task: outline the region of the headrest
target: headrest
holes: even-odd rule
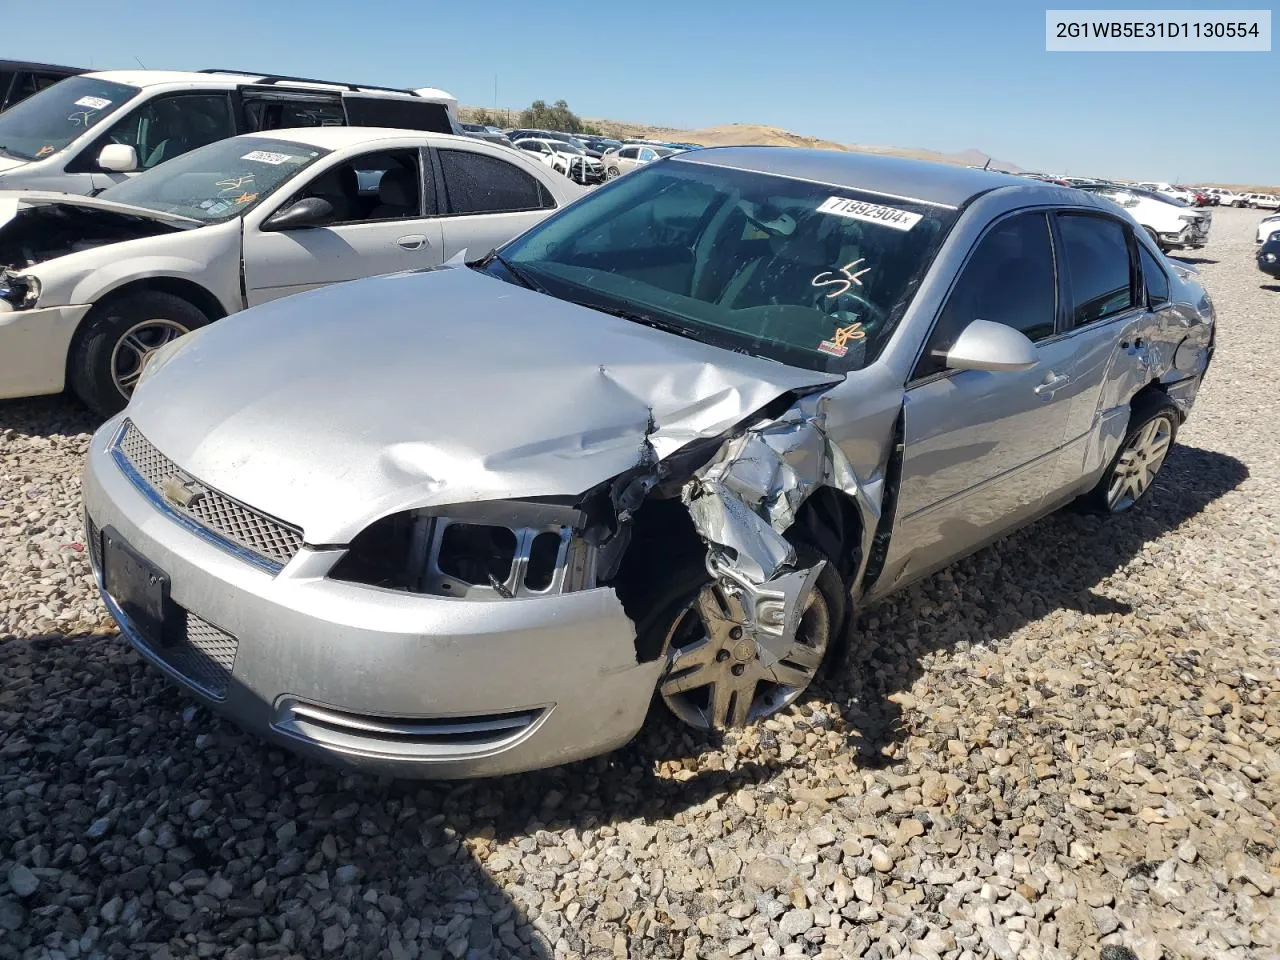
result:
[[[413,207],[417,205],[417,192],[416,173],[402,168],[392,168],[385,172],[379,182],[379,202],[384,205],[403,207]]]

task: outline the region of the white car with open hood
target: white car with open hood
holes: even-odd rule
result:
[[[122,408],[152,351],[174,338],[248,306],[334,282],[438,265],[467,250],[479,255],[507,241],[581,194],[582,189],[524,154],[470,138],[405,130],[349,127],[316,127],[237,137],[205,146],[91,198],[58,193],[0,192],[0,398],[56,393],[68,385],[95,411],[105,416]]]

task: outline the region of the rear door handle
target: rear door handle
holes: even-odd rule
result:
[[[1066,375],[1051,375],[1033,389],[1037,395],[1051,394],[1070,383],[1070,377]]]
[[[425,235],[408,235],[397,239],[396,243],[401,247],[407,250],[417,250],[427,245],[427,239]]]

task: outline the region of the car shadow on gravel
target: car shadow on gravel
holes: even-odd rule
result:
[[[892,698],[905,691],[924,673],[926,659],[939,651],[977,646],[997,648],[1025,625],[1056,610],[1069,609],[1092,615],[1132,613],[1130,604],[1099,594],[1095,588],[1138,555],[1148,543],[1170,533],[1249,477],[1243,462],[1221,453],[1177,444],[1145,500],[1125,515],[1108,517],[1067,508],[1053,514],[861,612],[851,630],[849,659],[844,670],[828,679],[826,694],[841,704],[851,744],[863,766],[878,767],[894,762],[891,746],[907,732],[910,714]],[[879,642],[884,624],[916,624],[906,657],[899,648],[902,632],[889,630],[890,645]],[[966,618],[956,612],[963,602],[971,606]]]
[[[103,421],[71,396],[65,394],[27,399],[0,401],[0,435],[11,429],[16,435],[45,437],[68,436],[93,433]]]

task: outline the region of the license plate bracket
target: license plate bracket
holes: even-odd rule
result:
[[[144,639],[156,646],[163,645],[165,638],[165,626],[170,605],[170,582],[168,576],[129,545],[113,527],[107,527],[102,532],[103,560],[103,580],[106,591],[118,605]]]

